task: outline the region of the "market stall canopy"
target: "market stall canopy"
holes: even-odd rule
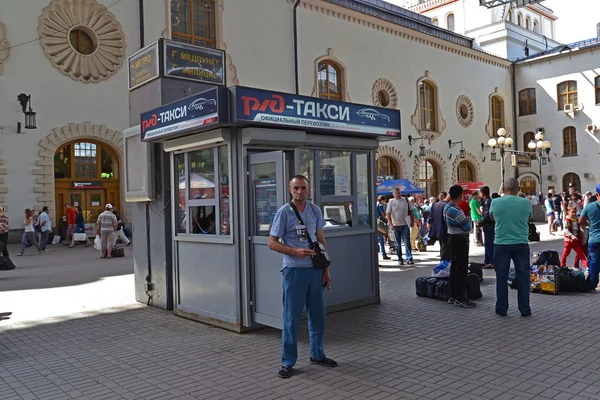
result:
[[[458,182],[456,183],[462,187],[465,194],[473,194],[471,193],[477,190],[481,190],[482,187],[486,185],[484,182]]]
[[[407,179],[400,179],[398,180],[387,180],[383,181],[377,186],[376,191],[376,195],[392,195],[393,188],[399,187],[402,194],[422,194],[424,193],[423,189],[415,185]]]

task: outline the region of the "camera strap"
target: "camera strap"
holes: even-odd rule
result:
[[[307,239],[309,243],[310,248],[314,248],[314,243],[311,238],[306,225],[303,221],[296,207],[293,203],[294,202],[290,201],[290,205],[294,211],[298,220],[298,221],[301,225],[305,226]],[[306,209],[306,207],[309,207],[309,203],[307,201],[305,209]]]

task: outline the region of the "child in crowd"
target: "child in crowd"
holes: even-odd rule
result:
[[[573,249],[576,254],[574,264],[575,268],[579,268],[579,262],[582,261],[584,268],[587,268],[587,260],[580,242],[580,231],[576,216],[577,210],[576,206],[573,205],[568,207],[567,214],[564,219],[564,247],[561,262],[561,266],[566,266],[567,257]]]

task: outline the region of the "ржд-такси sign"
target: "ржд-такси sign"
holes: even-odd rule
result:
[[[294,126],[307,129],[311,128],[320,130],[373,135],[400,138],[400,114],[398,110],[329,100],[297,95],[236,86],[235,91],[236,107],[235,114],[236,122],[251,122],[263,124]]]

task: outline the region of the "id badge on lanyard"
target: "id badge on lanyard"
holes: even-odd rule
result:
[[[300,242],[307,241],[306,234],[307,236],[306,227],[306,226],[301,224],[299,221],[298,223],[295,227],[297,236],[297,241]]]

